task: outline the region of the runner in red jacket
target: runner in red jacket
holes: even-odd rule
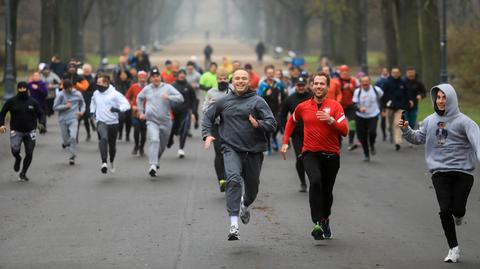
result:
[[[302,151],[304,166],[310,182],[309,194],[309,198],[312,220],[315,225],[311,233],[315,240],[330,239],[332,235],[329,224],[329,218],[333,201],[332,191],[339,168],[340,142],[340,136],[346,136],[348,133],[348,128],[347,121],[342,106],[336,101],[326,97],[330,82],[329,76],[325,73],[320,73],[314,76],[313,91],[313,98],[298,105],[286,125],[283,143],[281,151],[285,160],[288,147],[288,142],[297,121],[302,121],[304,126],[304,142]]]

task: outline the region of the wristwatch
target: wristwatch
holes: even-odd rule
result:
[[[334,123],[335,119],[332,117],[331,116],[328,120],[328,124],[330,125]]]

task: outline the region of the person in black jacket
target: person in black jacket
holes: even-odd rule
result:
[[[182,69],[177,72],[177,80],[171,85],[176,89],[182,94],[184,101],[183,103],[175,105],[173,108],[174,121],[173,122],[172,128],[167,146],[169,148],[173,145],[174,141],[174,135],[179,135],[180,139],[180,143],[178,153],[178,158],[184,158],[185,154],[184,149],[186,141],[190,127],[191,117],[192,112],[196,110],[197,105],[195,92],[193,88],[186,79],[186,71]]]
[[[21,150],[21,145],[23,142],[25,149],[25,157],[23,161],[23,165],[19,177],[19,181],[30,181],[26,174],[31,163],[37,135],[36,131],[37,127],[37,121],[39,122],[38,127],[41,135],[45,133],[45,116],[44,112],[41,108],[39,103],[29,96],[28,91],[28,83],[23,81],[18,83],[17,88],[17,95],[6,101],[0,113],[0,134],[6,133],[7,129],[5,125],[5,118],[7,113],[10,112],[10,129],[11,152],[15,158],[14,171],[19,172],[22,158],[20,154]]]
[[[284,129],[288,118],[288,113],[293,114],[297,105],[311,98],[312,94],[307,90],[305,77],[300,77],[297,82],[294,93],[288,97],[282,104],[280,111],[280,122],[283,129]],[[303,123],[301,121],[297,122],[297,123],[292,135],[292,142],[296,157],[296,169],[301,183],[299,192],[306,192],[307,188],[305,175],[305,171],[303,163],[302,152],[304,134],[303,131]]]
[[[407,120],[411,128],[414,129],[416,124],[418,111],[418,102],[426,97],[426,89],[423,83],[418,79],[417,74],[415,68],[411,67],[407,69],[405,78],[408,96],[409,96],[409,99],[413,101],[413,106],[411,106],[412,103],[408,104],[410,105],[405,114]]]
[[[406,82],[401,77],[401,73],[399,67],[395,67],[391,69],[391,75],[385,83],[384,90],[383,101],[385,105],[386,114],[387,118],[387,129],[389,130],[391,142],[394,142],[396,151],[399,151],[402,140],[401,130],[395,123],[399,121],[401,118],[402,113],[410,107],[413,107],[413,100],[410,100],[407,90]]]
[[[204,146],[207,150],[216,138],[212,135],[213,128],[216,118],[220,116],[219,135],[222,142],[222,149],[227,180],[226,195],[227,208],[230,218],[230,228],[227,240],[239,240],[238,217],[246,225],[250,219],[249,207],[254,201],[258,193],[260,171],[263,163],[263,153],[267,148],[267,142],[266,133],[271,133],[277,128],[277,123],[272,112],[268,106],[265,100],[249,89],[250,78],[248,72],[244,69],[238,69],[233,74],[233,90],[218,100],[207,109],[202,124],[202,136],[205,142]],[[242,194],[242,185],[246,191]]]

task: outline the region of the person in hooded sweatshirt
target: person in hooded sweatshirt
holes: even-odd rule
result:
[[[188,82],[186,78],[186,72],[183,68],[177,72],[177,77],[176,81],[171,85],[182,94],[184,101],[180,104],[173,107],[173,113],[174,119],[167,147],[169,148],[173,145],[174,141],[174,136],[177,135],[179,136],[179,143],[178,158],[184,158],[185,154],[184,148],[189,130],[190,129],[191,115],[196,109],[197,104],[196,100],[196,96],[195,92],[193,88]]]
[[[15,158],[14,169],[15,172],[20,171],[21,162],[22,158],[20,154],[21,152],[21,145],[24,144],[25,150],[25,156],[18,181],[29,181],[29,179],[26,175],[28,169],[32,161],[37,135],[36,131],[38,122],[38,128],[41,134],[45,134],[45,114],[40,105],[36,100],[29,95],[28,90],[29,86],[27,82],[22,81],[17,84],[17,95],[7,100],[2,108],[0,112],[0,134],[6,133],[7,129],[5,125],[5,118],[7,113],[10,112],[10,132],[11,152]]]
[[[70,153],[69,164],[74,166],[76,154],[77,134],[79,122],[85,112],[86,106],[82,93],[73,88],[73,84],[71,80],[65,79],[63,82],[63,90],[58,93],[54,101],[53,109],[58,112],[58,118],[62,136],[62,147],[67,147]]]
[[[101,156],[101,172],[106,174],[108,169],[107,160],[109,156],[110,159],[110,172],[114,174],[115,170],[114,160],[116,153],[116,140],[119,128],[119,113],[124,112],[130,109],[130,105],[127,99],[110,84],[110,77],[105,74],[97,75],[96,84],[96,90],[93,95],[90,105],[90,113],[96,119],[98,138],[99,136],[99,148]]]
[[[425,119],[420,129],[414,130],[409,126],[409,122],[402,119],[398,121],[398,125],[401,129],[406,140],[413,144],[426,144],[425,153],[427,166],[432,175],[432,179],[440,209],[440,217],[442,225],[449,247],[448,253],[444,260],[446,262],[458,262],[460,255],[460,251],[456,235],[455,225],[461,226],[466,212],[466,205],[470,191],[473,185],[473,173],[476,163],[480,161],[480,133],[479,126],[467,116],[460,112],[456,93],[454,88],[449,84],[441,84],[432,88],[430,95],[435,112]]]
[[[151,79],[152,83],[144,87],[137,97],[137,107],[140,120],[146,120],[147,128],[147,135],[149,142],[148,154],[150,167],[148,171],[151,177],[155,177],[159,168],[159,161],[166,147],[172,127],[172,104],[181,104],[184,100],[182,94],[169,84],[163,83],[159,69],[155,66],[151,72]]]
[[[272,133],[277,127],[277,123],[273,114],[265,100],[249,88],[250,79],[249,74],[245,69],[237,69],[233,74],[233,90],[218,100],[206,111],[202,124],[202,136],[205,142],[204,146],[207,150],[216,139],[212,131],[217,117],[221,117],[219,128],[219,136],[222,142],[222,147],[227,184],[226,185],[226,198],[227,208],[230,218],[230,226],[228,240],[239,240],[238,217],[246,225],[250,219],[249,207],[254,201],[258,192],[260,173],[264,157],[263,153],[267,148],[267,142],[266,133]],[[244,185],[245,191],[242,196],[242,185]]]
[[[223,155],[221,149],[221,139],[218,132],[220,122],[218,117],[212,127],[212,134],[216,139],[213,141],[214,145],[215,156],[214,161],[214,166],[220,190],[220,192],[226,192],[226,180],[224,164]],[[217,82],[218,88],[213,88],[208,91],[205,98],[202,110],[204,114],[209,107],[222,97],[225,96],[229,88],[229,76],[227,71],[222,68],[218,70],[217,75]]]

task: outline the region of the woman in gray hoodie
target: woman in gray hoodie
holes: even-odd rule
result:
[[[466,211],[466,205],[470,191],[474,181],[473,172],[476,162],[480,162],[480,131],[478,125],[468,117],[459,111],[457,95],[453,87],[449,84],[441,84],[431,89],[431,98],[435,112],[425,119],[419,130],[412,130],[406,120],[400,120],[399,125],[406,140],[414,144],[426,144],[425,155],[428,168],[432,175],[432,180],[440,207],[440,218],[449,247],[449,252],[443,261],[447,262],[457,262],[460,255],[456,234],[455,225],[461,225]]]

